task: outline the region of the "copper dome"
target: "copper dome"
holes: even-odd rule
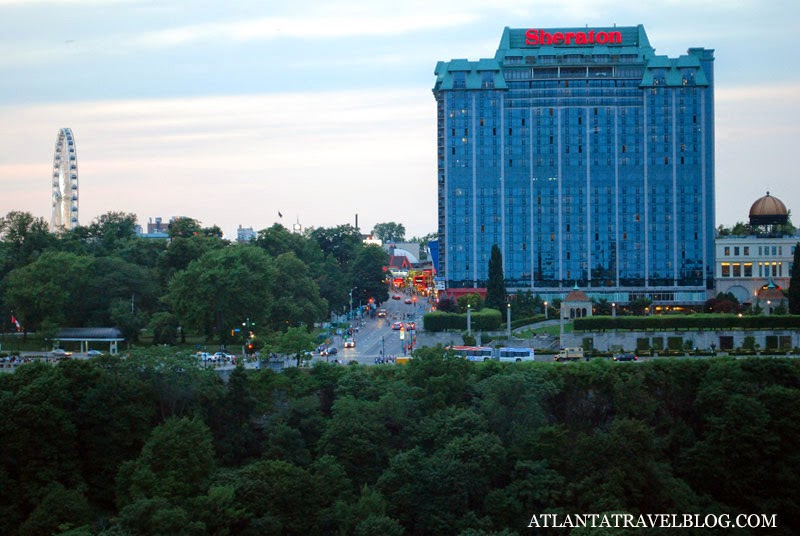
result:
[[[753,203],[750,209],[749,216],[751,225],[766,225],[785,224],[788,220],[788,212],[783,202],[779,199],[772,196],[767,191],[766,195],[760,198]]]

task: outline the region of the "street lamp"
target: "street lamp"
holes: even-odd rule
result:
[[[507,338],[510,344],[511,334],[511,304],[507,302]]]
[[[616,303],[614,302],[612,302],[612,317],[616,317]]]
[[[471,304],[467,304],[467,334],[471,336]]]
[[[354,324],[353,319],[354,321],[353,312],[353,291],[358,289],[358,287],[353,287],[349,292],[349,299],[350,315],[349,313],[350,319],[350,326],[351,336],[354,331]]]
[[[548,318],[548,302],[546,301],[544,301],[544,305],[545,315],[546,321]]]

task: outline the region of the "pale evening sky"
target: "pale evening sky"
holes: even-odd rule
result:
[[[750,204],[768,190],[800,214],[800,182],[797,168],[800,114],[800,54],[796,53],[800,24],[800,3],[795,0],[665,0],[657,3],[610,0],[450,0],[401,2],[328,0],[263,1],[93,0],[0,0],[0,216],[19,209],[50,220],[52,160],[58,129],[72,128],[76,140],[80,189],[80,223],[85,225],[110,210],[134,213],[142,225],[154,217],[190,216],[206,226],[219,225],[229,239],[240,225],[260,230],[274,224],[330,227],[357,221],[364,232],[381,222],[404,223],[408,237],[436,232],[436,112],[432,91],[436,61],[458,58],[477,60],[494,56],[504,27],[621,26],[643,24],[656,53],[676,57],[691,47],[715,48],[716,144],[716,225],[746,221]]]

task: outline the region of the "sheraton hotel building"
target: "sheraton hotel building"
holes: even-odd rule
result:
[[[494,58],[471,61],[464,59],[437,62],[433,93],[437,103],[439,279],[448,289],[485,288],[492,245],[500,247],[508,291],[529,290],[545,298],[562,297],[576,285],[593,297],[624,303],[645,296],[662,305],[703,303],[714,282],[714,140],[713,49],[691,48],[677,59],[655,54],[642,25],[631,27],[537,29],[505,29]]]

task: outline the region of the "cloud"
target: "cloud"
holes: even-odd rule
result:
[[[435,104],[426,87],[419,90],[378,92],[356,91],[71,103],[65,106],[0,107],[0,123],[20,125],[21,132],[0,134],[0,143],[13,147],[13,137],[29,140],[14,156],[14,162],[0,160],[0,188],[39,191],[38,196],[23,200],[4,196],[0,199],[0,215],[12,210],[26,210],[49,220],[52,153],[58,127],[71,127],[75,135],[78,157],[81,224],[111,210],[136,213],[142,222],[151,217],[190,216],[208,225],[217,224],[230,236],[239,224],[259,229],[270,226],[278,210],[308,226],[332,226],[350,222],[354,213],[360,213],[364,227],[383,221],[403,221],[410,233],[422,235],[435,230]],[[394,202],[394,193],[405,193],[415,209],[411,214],[406,203]],[[36,139],[35,149],[28,145]]]
[[[141,34],[135,41],[137,45],[156,47],[170,47],[189,44],[200,41],[241,42],[261,40],[297,38],[318,41],[324,47],[324,40],[334,38],[395,36],[405,34],[462,25],[476,20],[476,16],[468,14],[457,14],[421,17],[416,14],[409,13],[405,15],[392,14],[351,17],[347,16],[297,17],[264,17],[253,20],[239,20],[230,22],[182,26]]]

